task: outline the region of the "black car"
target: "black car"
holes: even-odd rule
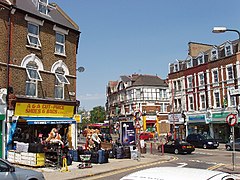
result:
[[[195,150],[195,147],[189,143],[184,141],[174,140],[176,141],[170,141],[164,144],[164,152],[171,153],[180,154],[178,153],[187,154],[185,153],[190,154]],[[161,147],[158,148],[161,149]]]
[[[205,148],[203,149],[210,148],[217,148],[219,146],[219,142],[210,136],[209,135],[195,134],[191,134],[187,136],[186,141],[192,144],[196,147]]]

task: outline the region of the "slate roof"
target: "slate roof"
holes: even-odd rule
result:
[[[168,86],[164,80],[157,76],[149,75],[139,75],[135,80],[132,85],[135,86],[164,86],[168,87]]]
[[[45,15],[40,13],[35,6],[32,1],[33,0],[15,0],[16,1],[15,8],[26,12],[27,13],[32,14],[38,17],[40,17],[40,19],[43,19],[48,20],[59,25],[61,25],[64,27],[66,27],[73,30],[81,32],[77,24],[61,9],[58,5],[54,3],[50,4],[53,8],[50,8],[50,10],[49,15]],[[9,4],[10,1],[11,1],[12,5],[14,5],[14,0],[5,0],[0,0],[0,2]]]
[[[120,76],[122,81],[126,83],[127,82],[131,81],[131,78],[127,76],[123,75],[125,76]]]

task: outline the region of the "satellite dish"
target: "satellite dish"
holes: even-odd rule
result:
[[[80,72],[84,72],[85,70],[85,68],[83,67],[78,67],[77,71]]]

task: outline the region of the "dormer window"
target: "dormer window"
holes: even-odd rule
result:
[[[211,60],[215,60],[219,58],[218,57],[217,48],[216,50],[215,48],[211,50]]]
[[[232,55],[232,50],[230,45],[229,45],[225,47],[225,52],[226,56],[228,56]]]
[[[38,4],[38,8],[39,12],[44,14],[48,15],[48,0],[39,0]]]
[[[187,67],[187,68],[191,68],[192,66],[192,58],[193,57],[189,56],[186,61]]]
[[[231,43],[226,43],[225,46],[225,56],[229,56],[233,54],[233,51]]]
[[[198,61],[198,65],[205,63],[204,62],[204,54],[202,53],[200,53],[197,59]]]
[[[174,70],[175,72],[179,71],[178,64],[175,64],[174,66]]]

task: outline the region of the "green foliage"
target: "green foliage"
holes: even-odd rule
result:
[[[94,107],[93,110],[90,111],[90,116],[91,114],[90,121],[92,123],[103,123],[106,118],[106,112],[104,107],[102,106],[96,106],[98,107]]]

